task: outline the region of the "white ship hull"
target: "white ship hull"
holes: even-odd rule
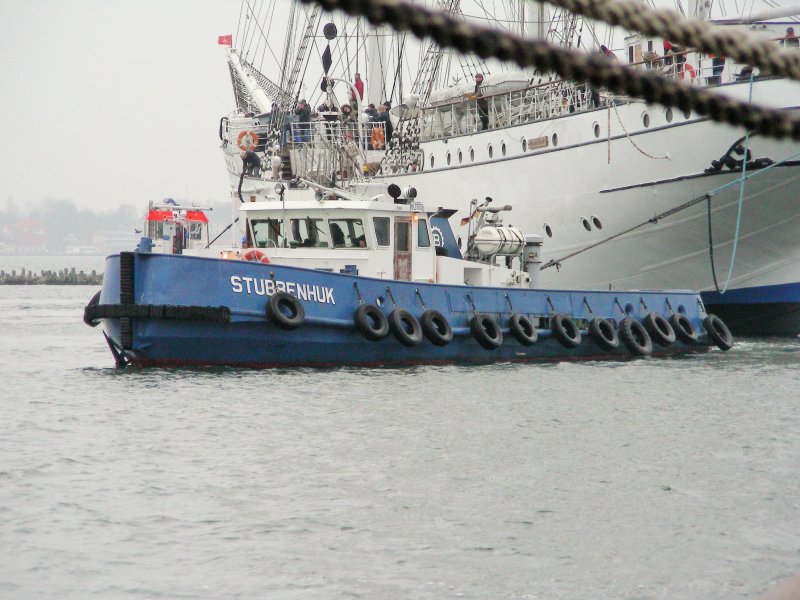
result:
[[[384,181],[416,187],[431,209],[460,202],[455,220],[465,216],[470,199],[492,196],[498,204],[514,205],[508,221],[526,232],[545,236],[543,261],[556,260],[627,230],[741,178],[741,170],[706,171],[746,132],[689,114],[636,102],[546,120],[422,143],[424,170],[385,176]],[[542,272],[543,286],[571,289],[643,289],[684,288],[705,291],[704,299],[742,334],[800,334],[800,181],[800,144],[754,136],[747,140],[753,159],[770,158],[776,166],[751,170],[744,186],[742,208],[739,216],[739,184],[735,184],[711,197],[711,228],[716,284],[710,258],[708,204],[704,201],[599,245]],[[800,84],[778,79],[754,82],[753,103],[794,110],[800,107]],[[746,82],[721,87],[726,93],[746,100],[751,88]],[[726,294],[713,293],[727,285]]]

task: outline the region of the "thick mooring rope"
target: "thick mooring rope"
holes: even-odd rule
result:
[[[375,25],[387,24],[399,31],[409,31],[421,38],[431,38],[443,47],[453,48],[463,53],[473,53],[485,59],[492,57],[505,61],[512,61],[522,67],[534,67],[543,72],[553,72],[564,78],[588,83],[596,87],[609,89],[615,93],[641,98],[650,103],[693,111],[716,121],[748,129],[771,137],[800,139],[800,118],[792,118],[789,114],[746,104],[709,91],[666,79],[654,73],[640,71],[619,65],[598,53],[586,54],[555,47],[541,40],[527,40],[511,34],[457,20],[442,13],[398,0],[302,0],[307,3],[317,2],[327,10],[341,10],[351,14],[362,15]]]

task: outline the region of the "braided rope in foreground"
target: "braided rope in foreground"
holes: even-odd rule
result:
[[[686,19],[676,12],[669,10],[652,10],[633,0],[549,0],[553,4],[574,13],[653,36],[659,36],[708,53],[730,57],[741,63],[746,63],[757,67],[764,73],[783,76],[800,81],[800,52],[780,50],[776,42],[759,38],[741,30],[727,30],[696,19]]]
[[[473,53],[485,59],[491,57],[515,63],[522,67],[534,67],[543,72],[553,72],[564,78],[611,90],[615,93],[644,99],[648,103],[694,111],[715,121],[741,127],[775,138],[791,138],[800,141],[800,118],[792,118],[786,113],[746,104],[708,91],[665,79],[657,75],[621,66],[596,53],[588,55],[554,47],[543,41],[525,39],[506,33],[456,20],[442,13],[398,0],[301,0],[307,4],[316,1],[327,10],[341,10],[350,14],[365,16],[372,23],[378,25],[385,24],[401,31],[410,31],[419,38],[429,37],[441,46],[455,49],[463,53]]]

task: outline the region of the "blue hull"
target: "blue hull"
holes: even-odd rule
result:
[[[610,292],[486,288],[384,280],[294,267],[176,255],[133,253],[122,268],[120,254],[108,257],[98,305],[135,305],[134,317],[117,318],[107,315],[101,319],[113,351],[134,366],[223,365],[249,367],[395,365],[629,357],[632,353],[621,343],[617,349],[604,350],[582,330],[582,341],[576,348],[568,348],[549,330],[549,318],[557,313],[571,316],[580,326],[598,316],[619,323],[627,314],[639,320],[652,311],[667,317],[675,311],[685,315],[699,336],[697,342],[688,344],[677,341],[665,347],[653,343],[653,355],[703,351],[711,345],[701,325],[706,314],[698,294],[686,291]],[[354,312],[361,303],[376,305],[387,316],[396,308],[404,308],[418,318],[430,308],[443,314],[454,331],[450,344],[438,347],[426,339],[411,348],[402,344],[391,334],[377,341],[368,341],[354,325]],[[271,293],[284,290],[299,299],[305,313],[303,324],[293,330],[282,329],[268,318],[266,308]],[[476,312],[491,315],[499,324],[504,337],[501,346],[487,350],[473,336],[469,324]],[[509,334],[509,318],[515,313],[527,315],[539,330],[539,339],[533,345],[522,345]]]
[[[785,284],[728,290],[724,295],[714,292],[703,292],[701,295],[709,311],[721,317],[726,323],[734,334],[750,336],[755,335],[795,336],[800,334],[800,283]]]

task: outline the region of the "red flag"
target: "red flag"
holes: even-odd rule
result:
[[[219,36],[218,39],[218,43],[219,45],[223,45],[232,46],[232,34],[228,34],[230,35]]]

